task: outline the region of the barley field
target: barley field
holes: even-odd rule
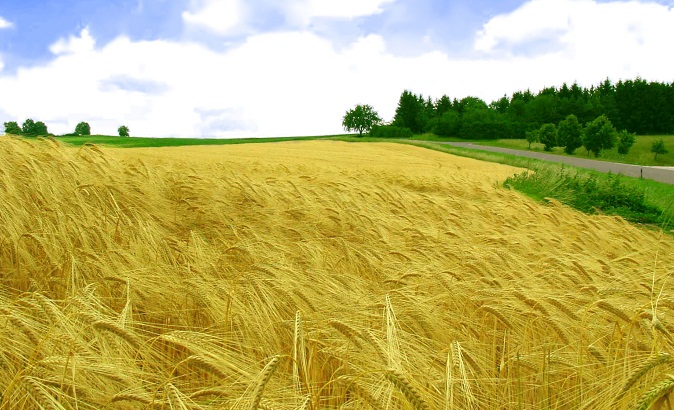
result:
[[[330,141],[292,142],[227,146],[122,149],[60,146],[56,141],[0,139],[0,407],[4,409],[474,409],[664,409],[674,404],[673,317],[674,239],[655,230],[629,224],[616,217],[583,215],[553,201],[544,206],[498,184],[519,169],[397,144],[354,144]]]

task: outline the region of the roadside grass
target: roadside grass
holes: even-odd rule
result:
[[[138,137],[125,137],[98,135],[84,136],[53,137],[57,140],[75,146],[81,146],[85,144],[92,144],[125,148],[154,147],[184,146],[203,145],[221,145],[255,143],[278,142],[289,141],[304,141],[320,139],[328,139],[345,136],[344,135],[324,136],[292,137],[266,138],[215,139],[195,138],[160,138]]]
[[[524,168],[528,170],[507,179],[503,185],[517,190],[538,201],[545,201],[550,198],[586,213],[597,214],[618,215],[631,222],[657,226],[670,233],[674,224],[674,185],[643,179],[629,177],[617,174],[608,174],[567,165],[506,154],[474,150],[427,142],[403,141],[396,142],[411,144],[455,155]]]
[[[618,153],[616,148],[602,152],[600,157],[596,158],[590,155],[586,149],[582,147],[575,151],[573,157],[584,158],[589,158],[605,161],[648,166],[674,166],[674,135],[663,135],[655,136],[650,135],[646,136],[638,136],[634,145],[627,156],[622,156]],[[506,148],[524,150],[528,150],[528,142],[523,139],[500,139],[498,140],[486,140],[475,142],[478,144]],[[651,144],[661,138],[665,141],[665,145],[670,152],[664,155],[658,155],[657,161],[654,158],[654,154],[650,152]],[[541,143],[533,143],[530,150],[533,151],[545,152]],[[547,153],[568,156],[560,146]]]

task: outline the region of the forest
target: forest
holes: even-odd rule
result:
[[[505,96],[489,104],[476,97],[467,97],[457,100],[445,95],[436,100],[405,90],[400,97],[392,125],[396,127],[407,128],[414,134],[431,133],[443,136],[471,139],[496,138],[525,138],[527,131],[539,130],[543,124],[557,124],[571,114],[575,115],[581,124],[586,124],[603,115],[607,117],[616,129],[643,135],[674,134],[674,83],[649,82],[640,78],[613,83],[608,78],[599,85],[585,88],[575,83],[569,86],[565,83],[560,87],[545,88],[534,95],[530,90],[514,92],[510,97]]]

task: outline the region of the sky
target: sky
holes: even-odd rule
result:
[[[674,82],[674,0],[624,1],[590,0],[39,0],[0,0],[0,122],[32,120],[45,122],[53,134],[72,132],[79,121],[88,121],[94,134],[116,135],[119,125],[128,125],[132,136],[217,138],[322,135],[343,133],[341,123],[345,112],[359,104],[370,104],[386,122],[393,118],[399,95],[406,89],[433,99],[475,96],[489,102],[521,90],[537,91],[545,87],[575,83],[587,88],[609,78],[613,81],[640,77],[649,81]]]

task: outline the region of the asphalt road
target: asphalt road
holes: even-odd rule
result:
[[[563,163],[578,167],[596,170],[602,172],[618,174],[634,177],[641,177],[648,179],[670,184],[674,184],[674,167],[663,167],[643,166],[585,159],[537,152],[479,145],[467,142],[441,142],[441,144],[445,144],[457,147],[509,154],[524,157],[528,157],[552,162]]]

